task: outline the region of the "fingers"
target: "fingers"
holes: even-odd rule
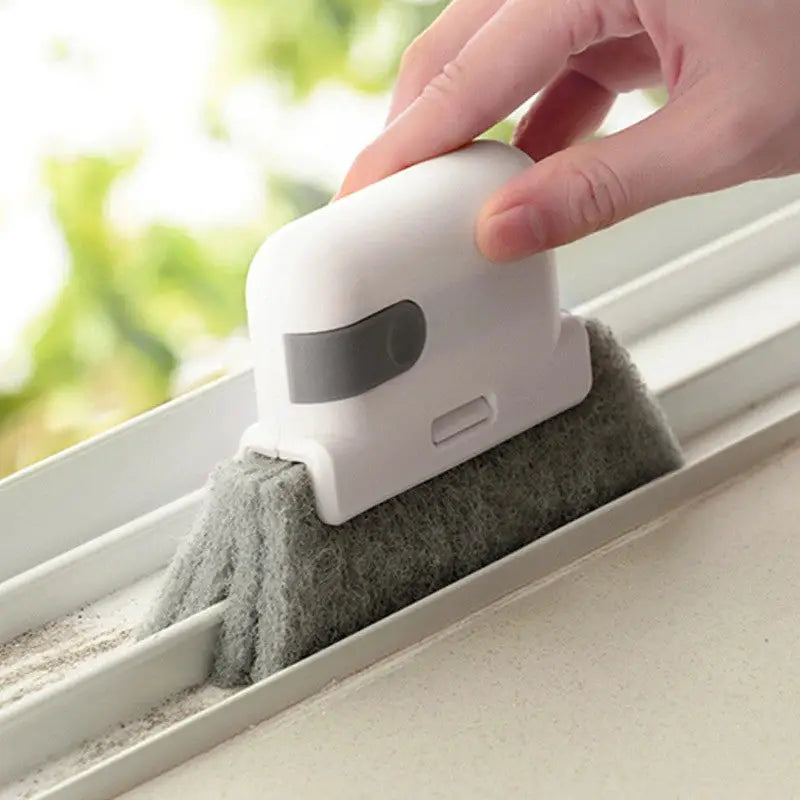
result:
[[[688,97],[685,102],[674,102],[643,121],[613,136],[581,144],[561,151],[530,168],[501,189],[488,201],[480,216],[476,231],[477,245],[491,261],[512,261],[534,252],[562,245],[611,225],[640,211],[678,197],[716,189],[729,184],[723,163],[713,155],[716,146],[710,124],[713,114],[701,104]],[[688,136],[686,131],[700,131],[702,135]]]
[[[557,75],[563,68],[570,55],[582,51],[601,37],[630,35],[641,27],[629,0],[585,0],[565,3],[561,0],[508,0],[442,69],[415,100],[384,131],[374,143],[362,151],[345,179],[340,194],[347,194],[410,165],[455,149],[469,142],[512,111]]]
[[[404,53],[394,90],[387,120],[388,125],[415,100],[430,81],[443,69],[444,65],[456,57],[466,42],[486,23],[503,4],[506,0],[454,0],[436,19],[426,31],[414,40]]]
[[[540,95],[518,125],[512,140],[513,144],[527,153],[536,161],[540,161],[592,133],[601,125],[616,99],[616,95],[593,80],[577,72],[568,70],[551,83]]]
[[[625,92],[662,83],[662,73],[659,55],[649,35],[643,32],[630,37],[613,39],[594,46],[570,59],[569,68],[591,78],[604,87],[616,93]]]
[[[659,57],[647,33],[623,39],[616,39],[599,44],[570,59],[568,68],[539,95],[518,125],[512,142],[538,161],[590,135],[602,124],[618,93],[659,83],[661,75]]]

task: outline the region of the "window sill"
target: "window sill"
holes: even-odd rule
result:
[[[444,785],[452,796],[514,796],[525,785],[542,795],[594,796],[605,793],[629,796],[658,796],[729,795],[732,785],[742,797],[762,794],[767,775],[771,793],[787,797],[800,792],[800,771],[795,756],[800,727],[796,712],[800,694],[794,668],[800,655],[800,586],[796,579],[800,566],[794,521],[800,509],[795,488],[800,480],[800,449],[796,445],[739,479],[445,629],[425,641],[321,693],[124,796],[128,800],[184,796],[213,798],[225,791],[242,797],[256,784],[264,796],[349,797],[355,785],[363,794],[385,797],[434,796]]]

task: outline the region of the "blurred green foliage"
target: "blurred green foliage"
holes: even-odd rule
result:
[[[287,80],[298,97],[305,96],[323,80],[337,80],[363,92],[384,91],[391,85],[404,47],[439,14],[446,2],[417,3],[400,0],[259,0],[218,0],[226,23],[228,60],[237,75],[259,71],[276,73]],[[369,41],[378,45],[370,48]]]
[[[65,447],[170,398],[172,375],[178,366],[180,352],[198,335],[224,336],[243,323],[242,295],[247,262],[261,237],[259,231],[215,231],[205,239],[168,226],[154,225],[131,239],[110,224],[105,203],[112,185],[134,163],[134,159],[116,160],[84,156],[68,162],[50,162],[45,166],[56,215],[70,252],[70,275],[50,311],[30,330],[32,365],[26,381],[15,393],[0,394],[0,472],[8,472]]]
[[[68,246],[70,261],[67,281],[49,311],[28,330],[27,341],[32,364],[22,385],[0,395],[0,476],[17,470],[169,399],[183,350],[202,337],[225,338],[245,323],[243,292],[246,270],[255,248],[273,228],[328,201],[331,188],[298,182],[279,174],[262,176],[269,193],[269,217],[255,229],[213,229],[200,234],[165,225],[153,225],[133,236],[115,228],[106,209],[112,186],[137,162],[138,153],[117,159],[88,156],[45,164],[54,212]],[[211,110],[235,81],[263,73],[283,80],[295,100],[303,100],[320,82],[335,80],[361,92],[377,93],[389,90],[404,46],[438,14],[445,2],[419,4],[394,0],[217,0],[224,27],[224,46],[219,58],[221,79],[209,89],[208,103]],[[223,138],[227,133],[217,117],[210,114],[210,132]]]

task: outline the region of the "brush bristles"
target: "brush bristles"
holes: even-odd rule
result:
[[[253,682],[289,665],[513,551],[682,464],[680,447],[627,355],[604,325],[588,320],[594,380],[592,391],[582,404],[444,474],[370,510],[340,527],[325,526],[317,516],[309,477],[304,466],[253,455],[221,465],[211,477],[204,509],[170,565],[160,597],[142,633],[152,632],[228,598],[212,681],[221,685],[238,685]]]

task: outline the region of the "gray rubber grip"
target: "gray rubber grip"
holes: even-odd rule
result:
[[[409,370],[421,355],[426,339],[426,320],[421,308],[413,301],[403,300],[356,322],[343,327],[320,332],[284,334],[283,338],[289,386],[290,400],[295,403],[320,403],[357,396]]]

